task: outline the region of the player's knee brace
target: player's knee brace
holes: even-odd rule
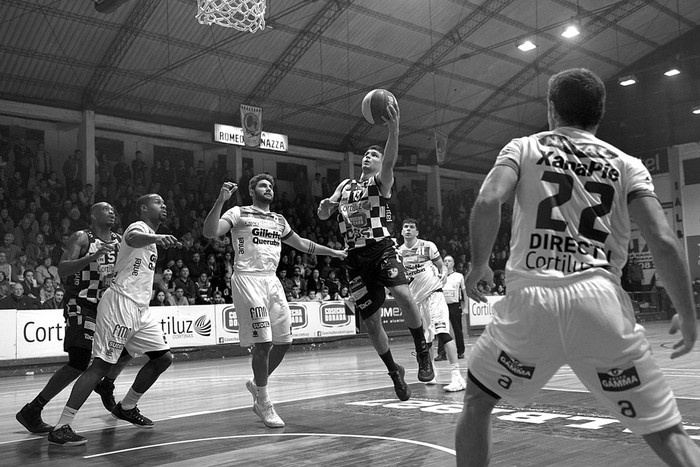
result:
[[[449,333],[441,333],[437,335],[437,339],[438,339],[440,345],[443,346],[454,339],[452,337]]]
[[[91,350],[77,347],[71,347],[68,351],[69,359],[68,366],[82,372],[86,371],[89,365],[91,357]]]

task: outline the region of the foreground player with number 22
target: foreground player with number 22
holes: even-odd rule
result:
[[[285,218],[269,209],[274,197],[274,178],[268,174],[258,174],[251,179],[248,188],[254,204],[247,206],[235,206],[221,215],[223,205],[237,189],[236,183],[225,182],[214,205],[205,219],[203,233],[208,238],[220,237],[230,231],[232,243],[236,253],[234,268],[235,272],[231,280],[232,296],[239,324],[240,346],[252,346],[252,366],[254,379],[247,381],[246,386],[253,396],[253,410],[269,428],[280,428],[285,426],[284,422],[274,409],[268,394],[268,377],[282,361],[292,342],[290,309],[282,286],[276,274],[280,256],[282,242],[301,251],[311,254],[327,255],[343,259],[347,256],[346,251],[332,249],[301,237],[291,229]]]
[[[570,69],[552,76],[548,86],[548,131],[513,140],[502,149],[475,202],[470,223],[472,266],[466,280],[467,295],[476,301],[486,301],[476,287],[479,280],[489,275],[488,260],[500,223],[500,205],[515,196],[510,253],[506,269],[508,295],[494,305],[494,317],[471,352],[464,408],[455,433],[458,466],[482,466],[490,462],[491,412],[500,398],[518,406],[528,402],[562,365],[568,364],[587,388],[617,418],[645,440],[657,455],[669,465],[700,466],[700,449],[685,432],[673,394],[652,354],[642,326],[636,324],[631,300],[620,284],[621,270],[627,260],[631,214],[649,245],[657,269],[678,312],[671,325],[672,334],[680,329],[683,338],[674,345],[673,359],[691,351],[696,340],[696,319],[688,269],[681,246],[667,222],[653,187],[651,176],[642,162],[594,136],[605,110],[605,86],[598,76],[585,69]]]

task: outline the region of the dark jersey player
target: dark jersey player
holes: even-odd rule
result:
[[[69,361],[53,375],[46,385],[36,397],[16,414],[16,419],[31,433],[47,433],[53,428],[41,419],[41,412],[44,406],[85,371],[90,363],[97,310],[97,304],[103,292],[110,286],[118,251],[118,246],[121,239],[119,235],[111,231],[115,218],[114,208],[104,201],[91,206],[91,225],[88,229],[77,231],[71,236],[58,266],[59,275],[64,278],[65,284],[64,317],[66,321],[64,349],[68,354]],[[111,411],[116,404],[113,396],[114,380],[130,357],[128,353],[124,353],[119,363],[94,389],[101,397],[105,408]]]

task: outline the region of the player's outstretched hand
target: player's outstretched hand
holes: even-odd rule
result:
[[[695,320],[692,320],[692,323],[686,323],[680,319],[679,315],[677,314],[672,317],[671,324],[669,331],[670,334],[674,334],[680,330],[683,338],[673,345],[673,349],[677,349],[671,354],[671,359],[677,358],[690,352],[692,349],[697,338],[697,329]]]
[[[102,256],[108,253],[116,251],[119,242],[113,241],[105,243],[102,243],[100,247],[96,250],[95,255],[98,257]]]
[[[491,286],[493,283],[493,272],[487,264],[477,267],[473,265],[468,272],[465,281],[465,285],[468,297],[479,302],[486,302],[487,300],[485,295],[478,290],[478,285],[479,281],[484,280]]]
[[[347,258],[348,253],[347,249],[343,249],[345,250],[333,250],[333,254],[331,256],[342,259],[343,260]]]
[[[327,210],[328,212],[332,212],[334,209],[338,207],[339,203],[340,202],[334,202],[333,200],[332,202],[330,198],[326,198],[321,201],[319,205],[319,209],[323,210]]]
[[[381,116],[384,121],[383,125],[388,126],[391,131],[397,131],[399,124],[400,115],[398,107],[390,103],[387,107],[387,112],[390,117]]]
[[[166,248],[175,247],[181,244],[175,236],[166,234],[162,234],[164,235],[159,235],[156,241],[156,245]]]
[[[238,185],[236,183],[232,182],[224,182],[220,191],[220,195],[219,196],[223,198],[224,202],[231,198],[232,194],[238,189]]]

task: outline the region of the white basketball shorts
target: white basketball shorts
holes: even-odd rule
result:
[[[163,331],[158,323],[152,316],[148,308],[140,309],[136,303],[128,297],[109,288],[98,302],[96,326],[93,347],[93,356],[110,363],[116,363],[124,347],[134,357],[147,352],[169,350]]]
[[[288,344],[292,342],[290,309],[282,286],[278,278],[274,274],[262,275],[235,273],[231,279],[233,300],[239,324],[240,346],[249,346],[256,343],[271,342],[275,344]]]
[[[438,334],[443,333],[450,334],[449,309],[444,296],[443,292],[433,292],[424,300],[417,304],[422,320],[425,333],[426,342],[432,342]]]
[[[630,298],[622,288],[608,278],[597,276],[588,279],[556,286],[546,285],[527,286],[509,291],[504,299],[494,304],[494,318],[476,344],[470,356],[469,371],[484,387],[512,404],[522,405],[528,402],[549,380],[562,365],[568,364],[591,393],[624,424],[637,434],[642,435],[653,433],[678,424],[681,420],[672,392],[651,354],[650,345],[644,335],[644,328],[636,323]]]

